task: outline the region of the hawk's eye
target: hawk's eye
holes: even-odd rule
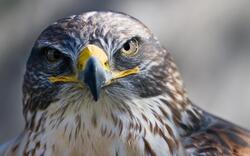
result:
[[[45,56],[48,62],[53,63],[55,63],[61,60],[62,59],[62,55],[61,52],[58,51],[58,50],[50,48],[45,48],[44,50]]]
[[[138,41],[134,38],[131,39],[124,44],[121,50],[121,54],[125,56],[134,56],[138,51],[139,46]]]

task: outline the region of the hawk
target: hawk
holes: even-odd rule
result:
[[[61,19],[46,28],[36,40],[27,63],[23,86],[23,112],[25,120],[25,128],[19,136],[11,141],[1,146],[1,155],[8,156],[143,156],[250,156],[250,133],[246,130],[212,115],[193,104],[188,97],[176,66],[169,52],[165,50],[157,39],[147,27],[137,19],[122,13],[93,11]]]

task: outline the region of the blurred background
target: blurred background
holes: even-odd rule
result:
[[[250,129],[250,18],[250,0],[177,0],[146,0],[142,1],[129,0],[125,1],[111,0],[45,0],[41,1],[35,0],[0,0],[0,111],[0,144],[19,134],[24,126],[24,122],[22,114],[22,95],[21,91],[23,75],[26,61],[33,43],[44,28],[59,18],[91,10],[111,10],[124,12],[133,16],[141,20],[152,30],[162,43],[172,54],[175,59],[180,70],[191,99],[194,103],[208,111],[242,126]]]

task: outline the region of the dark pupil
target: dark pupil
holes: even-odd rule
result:
[[[130,51],[130,44],[131,43],[127,42],[124,44],[124,48],[123,46],[124,50],[128,51],[129,49]]]
[[[55,61],[59,59],[60,59],[61,55],[60,57],[60,53],[54,50],[48,50],[47,57],[49,61]]]
[[[53,53],[54,59],[59,59],[60,58],[60,54],[58,52],[54,51]]]

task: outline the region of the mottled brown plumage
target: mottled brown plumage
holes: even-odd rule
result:
[[[135,18],[121,13],[107,12],[88,12],[59,20],[48,27],[43,31],[35,43],[28,61],[24,78],[23,91],[23,111],[26,123],[25,128],[18,137],[0,147],[0,155],[9,156],[52,156],[59,156],[63,155],[72,156],[136,156],[246,156],[250,155],[250,132],[210,114],[192,104],[187,95],[175,63],[170,55],[161,45],[148,28]]]

